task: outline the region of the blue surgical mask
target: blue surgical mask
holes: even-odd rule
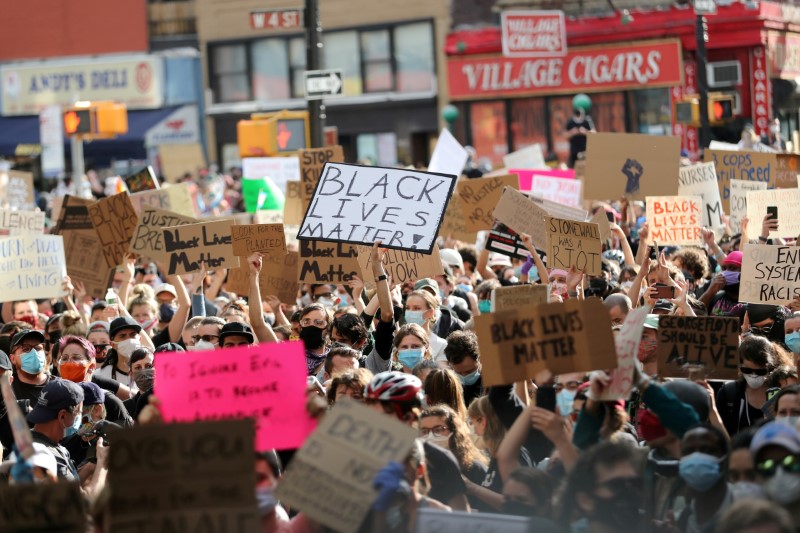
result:
[[[422,348],[413,349],[399,350],[397,355],[400,363],[406,368],[413,369],[417,364],[423,360],[424,356]]]
[[[726,286],[738,284],[740,283],[740,272],[730,271],[723,271],[722,273],[725,280]]]
[[[404,314],[404,319],[407,324],[416,324],[422,326],[426,323],[426,321],[423,316],[423,311],[418,311],[406,310]]]
[[[568,416],[572,414],[573,410],[573,402],[575,397],[577,393],[577,390],[572,390],[562,389],[557,395],[557,405],[561,416]]]
[[[463,375],[459,375],[460,380],[464,386],[471,386],[475,384],[480,378],[481,374],[480,369],[476,369],[476,370],[469,374],[465,376]]]
[[[67,438],[77,433],[80,428],[81,424],[81,417],[80,413],[74,417],[74,420],[72,426],[66,427],[65,430],[65,437]]]
[[[265,516],[273,512],[277,504],[277,501],[274,496],[273,487],[258,487],[256,490],[256,499],[261,516]]]
[[[35,375],[40,373],[44,370],[46,359],[44,352],[39,352],[34,349],[21,355],[21,369],[26,373]]]
[[[491,311],[491,301],[489,300],[480,300],[479,303],[479,309],[481,313],[490,313]]]
[[[800,353],[800,331],[796,331],[785,336],[785,344],[793,353],[798,354]]]
[[[456,286],[459,289],[463,292],[467,293],[472,291],[472,286],[468,284],[460,284]]]
[[[690,488],[699,492],[706,492],[716,484],[721,478],[720,459],[714,456],[700,452],[695,452],[681,458],[679,466],[679,475]]]

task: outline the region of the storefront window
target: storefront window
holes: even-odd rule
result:
[[[253,96],[254,100],[286,99],[290,97],[289,70],[287,48],[287,41],[283,39],[266,39],[253,42],[251,47]]]
[[[358,159],[360,163],[382,166],[393,166],[397,165],[397,137],[395,133],[391,132],[386,133],[368,134],[361,134],[357,136],[357,149]]]
[[[296,98],[303,98],[305,95],[304,80],[304,72],[306,68],[306,50],[305,39],[302,37],[296,37],[289,40],[289,63],[291,71],[292,96]]]
[[[248,84],[247,62],[245,44],[238,45],[225,45],[213,47],[212,56],[212,70],[213,84],[216,94],[216,102],[235,102],[251,100]]]
[[[391,58],[391,45],[388,30],[367,31],[360,34],[365,92],[388,91],[393,89]]]
[[[325,67],[343,69],[344,83],[343,91],[346,96],[360,95],[362,91],[362,86],[360,64],[360,53],[357,31],[345,31],[343,32],[333,32],[324,34],[323,58]]]
[[[633,130],[639,133],[657,135],[667,135],[671,133],[671,107],[668,89],[645,89],[632,92],[633,107],[632,114],[634,118]]]
[[[394,40],[396,71],[396,92],[417,92],[434,90],[434,59],[433,54],[434,48],[432,27],[430,23],[417,23],[398,26],[394,30]]]
[[[513,145],[512,150],[515,151],[534,144],[540,144],[545,152],[547,151],[547,139],[545,125],[545,99],[519,99],[511,101],[511,125]]]
[[[569,140],[566,135],[566,125],[572,115],[572,96],[566,96],[562,97],[554,97],[549,100],[550,124],[552,140],[552,150],[556,155],[560,161],[565,163],[569,160],[570,148]]]
[[[505,111],[505,102],[501,101],[493,102],[479,102],[472,104],[471,109],[472,135],[473,145],[476,151],[478,159],[486,158],[490,160],[494,168],[501,168],[503,164],[502,159],[508,152],[507,125]]]
[[[598,132],[615,133],[625,133],[625,102],[624,93],[620,92],[613,93],[603,93],[591,95],[592,106],[591,111],[591,115]]]

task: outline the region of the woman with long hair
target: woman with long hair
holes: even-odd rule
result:
[[[441,404],[446,405],[455,411],[462,420],[466,421],[468,416],[463,394],[460,380],[455,372],[449,369],[436,368],[430,371],[424,381],[423,389],[425,393],[427,404],[433,406]]]

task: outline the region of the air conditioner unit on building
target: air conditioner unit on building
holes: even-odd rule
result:
[[[707,79],[709,88],[728,87],[735,86],[741,84],[742,78],[741,65],[739,61],[724,61],[722,62],[712,62],[707,65]]]

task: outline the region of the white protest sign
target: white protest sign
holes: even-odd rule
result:
[[[516,516],[507,514],[477,513],[470,513],[462,511],[448,511],[428,507],[417,510],[417,523],[414,533],[462,533],[469,531],[484,533],[528,533],[531,521],[529,517]]]
[[[332,242],[346,242],[371,246],[376,240],[381,240],[383,247],[431,253],[445,210],[457,181],[457,176],[401,169],[364,166],[327,162],[298,233],[298,239]]]
[[[509,154],[503,157],[504,166],[509,169],[526,169],[543,170],[548,168],[545,162],[542,149],[539,144],[534,144]]]
[[[268,157],[246,158],[242,159],[242,174],[244,178],[250,178],[254,179],[258,178],[269,177],[273,181],[280,191],[286,192],[286,181],[297,181],[301,179],[300,165],[299,158],[295,156],[287,157]]]
[[[440,134],[434,150],[427,171],[448,174],[452,174],[458,176],[462,174],[469,156],[468,152],[460,144],[450,132],[448,129],[443,129]]]
[[[788,237],[796,238],[800,233],[800,189],[776,189],[761,191],[747,191],[747,214],[755,234],[758,230],[754,228],[760,228],[764,218],[767,214],[767,207],[777,207],[778,221],[779,221],[778,230],[770,232],[769,238],[784,238]]]
[[[737,233],[741,233],[741,221],[747,214],[747,193],[750,191],[766,191],[768,186],[767,182],[732,179],[730,181],[730,225],[732,230]]]
[[[633,387],[634,368],[636,364],[637,356],[645,319],[650,311],[650,306],[643,306],[629,312],[620,331],[615,334],[615,343],[618,367],[611,372],[609,385],[597,401],[612,401],[620,399],[628,400]]]
[[[679,168],[679,179],[678,196],[698,196],[702,198],[703,205],[702,210],[702,223],[705,228],[718,228],[724,226],[722,218],[723,212],[718,182],[713,161]]]
[[[709,145],[709,150],[734,151],[739,151],[741,150],[737,144],[735,144],[712,140]],[[748,150],[757,152],[768,153],[776,153],[778,151],[762,143],[758,143]]]
[[[4,231],[11,235],[18,235],[26,233],[40,234],[44,233],[45,213],[41,211],[21,211],[4,209],[0,209],[0,231]]]
[[[0,238],[0,290],[0,302],[60,297],[65,294],[62,288],[63,279],[67,275],[63,236],[58,235],[21,235],[12,237]]]
[[[800,247],[753,244],[744,244],[739,302],[779,305],[787,305],[800,295]]]
[[[582,200],[582,189],[583,181],[576,179],[567,179],[534,174],[531,189],[532,194],[560,204],[576,208],[580,207]]]

